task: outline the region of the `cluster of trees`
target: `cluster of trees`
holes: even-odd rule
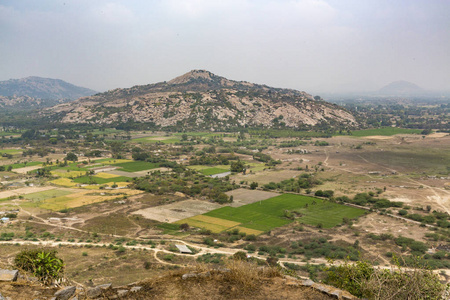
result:
[[[160,195],[168,194],[172,194],[176,192],[180,192],[190,196],[204,197],[214,202],[223,203],[231,202],[233,199],[224,193],[228,191],[237,188],[238,186],[229,182],[227,178],[214,178],[208,177],[190,170],[181,171],[181,167],[177,170],[176,168],[174,173],[163,173],[158,171],[154,172],[147,176],[133,179],[135,188]]]
[[[314,187],[323,183],[312,174],[304,173],[297,178],[293,178],[282,181],[278,183],[272,182],[264,185],[263,188],[269,190],[274,190],[276,189],[288,192],[294,192],[299,193],[303,189],[309,190]]]
[[[211,154],[202,154],[199,156],[195,156],[191,157],[189,161],[190,165],[229,165],[231,161],[236,160],[239,158],[238,157],[232,154],[226,154],[228,155],[222,154],[215,155]]]
[[[395,125],[396,127],[426,129],[422,134],[427,134],[431,128],[449,131],[450,129],[450,125],[447,120],[447,117],[450,112],[450,104],[430,105],[407,105],[387,103],[383,105],[379,104],[375,105],[366,103],[347,103],[343,106],[353,112],[359,122],[369,127],[375,128]]]
[[[370,206],[377,209],[384,208],[389,208],[391,207],[400,208],[403,206],[403,202],[397,201],[391,201],[387,199],[383,198],[379,198],[376,194],[372,193],[360,193],[355,195],[352,200],[346,196],[337,197],[336,200],[339,201],[364,206]]]

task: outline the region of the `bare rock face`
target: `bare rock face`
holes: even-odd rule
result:
[[[0,281],[16,281],[18,276],[18,270],[12,270],[0,269]]]
[[[58,291],[54,294],[56,300],[66,300],[70,299],[71,296],[75,294],[76,288],[75,286],[68,286],[70,287],[66,287]]]
[[[234,81],[215,75],[210,72],[202,70],[195,70],[169,81],[124,89],[116,89],[89,97],[81,98],[74,102],[58,105],[46,110],[41,114],[57,122],[67,123],[116,124],[130,122],[147,123],[157,127],[164,128],[174,127],[186,129],[205,129],[224,130],[237,127],[272,127],[307,128],[321,124],[355,125],[356,121],[353,115],[339,106],[316,99],[304,92],[288,89],[281,89],[240,81]]]

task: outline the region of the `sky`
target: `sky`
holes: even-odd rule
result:
[[[77,85],[101,91],[169,80],[194,69],[204,69],[229,79],[247,81],[276,87],[291,88],[313,93],[354,92],[376,90],[393,81],[406,80],[430,90],[450,90],[450,0],[271,0],[149,0],[134,1],[94,0],[0,0],[0,80],[33,76],[61,79]]]

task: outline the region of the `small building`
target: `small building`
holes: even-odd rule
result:
[[[0,220],[3,222],[1,223],[6,223],[10,222],[10,218],[6,217],[2,217]]]
[[[177,247],[180,252],[181,253],[188,254],[192,254],[192,251],[185,245],[180,245],[176,244],[175,246]]]

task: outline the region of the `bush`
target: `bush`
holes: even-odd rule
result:
[[[438,275],[427,269],[421,269],[414,265],[413,267],[401,268],[397,261],[397,268],[389,270],[376,269],[366,261],[360,261],[353,264],[345,263],[339,266],[330,268],[327,275],[326,283],[348,291],[358,297],[362,297],[371,299],[442,299],[446,286],[440,283]]]
[[[53,280],[57,279],[61,277],[64,269],[64,265],[63,260],[56,257],[57,252],[56,250],[36,249],[30,250],[24,250],[17,254],[15,258],[14,263],[16,267],[30,272],[35,276],[42,282],[46,284],[51,284]]]
[[[232,257],[234,258],[232,259],[239,260],[247,260],[247,254],[243,251],[237,251],[239,252],[234,253]]]
[[[399,210],[398,214],[402,216],[406,216],[408,214],[407,210],[401,209],[403,210]]]

